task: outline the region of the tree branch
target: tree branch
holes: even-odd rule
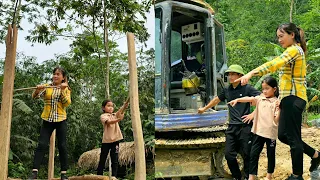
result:
[[[96,37],[95,30],[95,24],[94,26],[95,22],[95,17],[96,16],[92,15],[92,22],[93,20],[92,25],[92,32],[94,39],[96,48],[98,55],[98,57],[100,65],[102,72],[105,72],[103,68],[102,60],[101,59],[101,55],[98,44]],[[104,79],[106,80],[105,77],[104,75]]]
[[[59,34],[55,34],[51,33],[50,35],[57,36],[57,37],[61,37],[74,38],[81,38],[81,36],[71,35]]]
[[[90,27],[84,24],[83,19],[81,20],[83,21],[80,21],[71,16],[66,13],[65,14],[66,16],[72,20],[77,21],[75,22],[79,24],[84,27],[85,27],[88,32],[92,33],[94,32],[92,32]]]
[[[290,23],[292,23],[292,16],[293,10],[294,0],[291,0],[290,13]]]

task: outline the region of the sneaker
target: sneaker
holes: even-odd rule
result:
[[[31,175],[28,177],[28,180],[32,180],[37,179],[38,173],[38,171],[32,171]]]
[[[311,180],[319,180],[320,179],[320,175],[319,171],[315,170],[316,171],[310,172],[310,176]]]
[[[66,174],[62,173],[64,174],[61,174],[61,180],[68,180],[68,176],[67,178]]]
[[[311,167],[310,165],[309,171],[311,172],[317,169],[320,163],[320,152],[318,152],[319,156],[316,158],[312,158],[311,163]]]
[[[285,180],[304,180],[301,175],[299,176],[295,176],[292,174]]]

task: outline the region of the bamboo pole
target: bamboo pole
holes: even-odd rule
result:
[[[53,178],[54,178],[54,165],[55,149],[55,142],[56,134],[56,130],[54,130],[51,136],[50,141],[49,157],[48,168],[48,178],[49,180]]]
[[[3,91],[2,92],[2,103],[0,119],[0,175],[0,179],[7,180],[8,170],[8,162],[10,146],[10,139],[11,123],[12,113],[13,95],[13,91],[15,72],[16,51],[17,45],[17,30],[16,25],[9,25],[6,38],[6,55],[4,69]]]
[[[130,107],[132,123],[134,139],[135,151],[135,180],[145,180],[146,178],[146,170],[144,142],[143,138],[142,127],[140,117],[139,103],[138,92],[137,68],[136,65],[136,55],[135,50],[134,37],[133,33],[127,33],[128,52],[129,74],[129,79],[130,85],[129,89],[130,99]]]
[[[37,87],[28,87],[26,88],[14,89],[15,92],[18,91],[28,90],[37,89]],[[43,88],[56,88],[60,86],[58,86],[46,86]]]

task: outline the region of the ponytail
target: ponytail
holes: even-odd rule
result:
[[[278,26],[277,31],[278,29],[283,32],[284,31],[289,34],[295,33],[294,34],[294,38],[297,43],[300,43],[300,45],[306,55],[307,51],[305,36],[304,32],[301,28],[297,26],[293,23],[286,23]]]
[[[299,34],[300,35],[296,36],[295,37],[296,42],[300,43],[300,44],[302,48],[306,55],[307,49],[306,44],[305,35],[304,31],[299,27],[297,27],[297,29]]]

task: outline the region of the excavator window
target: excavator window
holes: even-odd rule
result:
[[[155,11],[155,53],[155,108],[160,108],[161,106],[162,89],[161,86],[161,70],[162,66],[161,61],[161,34],[162,30],[161,25],[161,18],[162,10],[159,8],[158,7]]]
[[[205,81],[205,75],[203,69],[205,68],[204,63],[205,62],[204,58],[205,51],[204,44],[204,40],[197,40],[193,42],[185,41],[181,31],[182,27],[189,24],[183,24],[181,23],[179,27],[173,22],[171,33],[171,43],[170,66],[171,70],[170,87],[170,106],[172,110],[188,110],[186,111],[197,109],[197,100],[201,98],[199,92],[201,89],[204,93]],[[186,88],[186,84],[184,86],[182,82],[186,83],[186,78],[191,80],[194,75],[189,73],[193,73],[197,76],[194,78],[198,79],[197,85],[194,84],[195,88],[191,87]],[[190,21],[193,18],[189,18],[188,23],[193,22],[189,25],[197,29],[200,24],[194,20]],[[177,14],[175,14],[177,19],[183,19]],[[191,83],[194,81],[190,81]]]
[[[182,59],[182,48],[181,35],[179,32],[172,30],[171,33],[171,52],[170,56],[171,68],[171,81],[181,81],[182,79],[182,74],[180,74],[180,71],[182,71],[180,64],[180,63]]]
[[[216,53],[216,65],[217,71],[219,71],[223,65],[224,64],[223,47],[223,31],[222,27],[215,23],[214,25],[215,27],[215,37]]]
[[[203,66],[204,60],[204,43],[202,40],[201,42],[197,42],[189,44],[188,45],[188,55],[186,61],[186,66],[188,70],[192,72],[196,72],[200,71]]]

